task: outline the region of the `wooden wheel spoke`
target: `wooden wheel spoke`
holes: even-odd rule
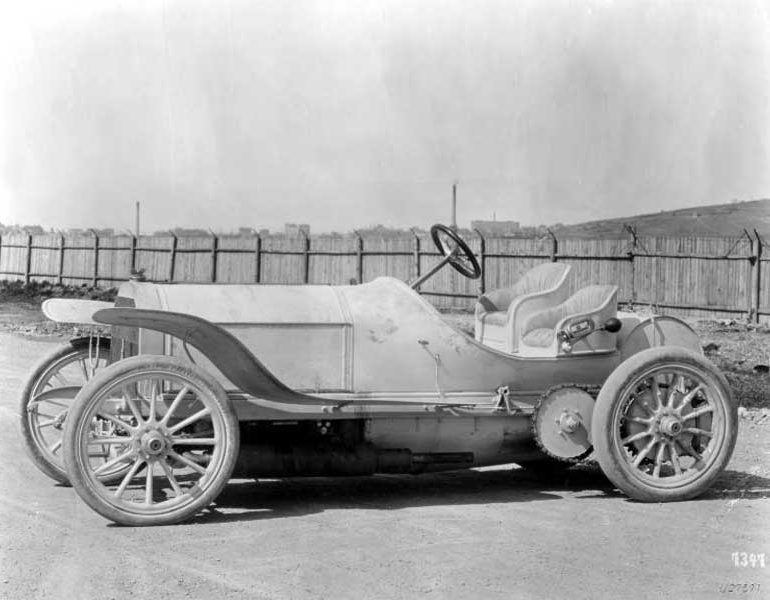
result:
[[[157,398],[159,389],[158,380],[153,380],[151,385],[149,405],[149,413],[148,422],[154,422],[156,419],[156,412]]]
[[[675,440],[674,443],[680,449],[682,453],[691,457],[698,461],[702,460],[702,455],[695,450],[695,449],[690,446],[686,446],[679,441],[680,440]]]
[[[657,442],[653,439],[643,448],[635,458],[632,464],[634,467],[638,467],[641,463],[646,457],[652,449]]]
[[[43,403],[49,404],[63,408],[68,410],[69,405],[65,403],[47,398],[41,399],[34,399],[30,401],[27,405],[28,409],[34,407],[36,407]]]
[[[185,446],[204,445],[214,445],[218,442],[216,438],[196,438],[192,437],[190,438],[173,438],[172,442],[172,446],[185,445]]]
[[[653,477],[660,478],[660,472],[664,457],[666,446],[664,443],[660,443],[656,454],[654,470],[653,471]]]
[[[652,381],[651,389],[655,403],[655,408],[654,406],[653,412],[657,412],[663,406],[660,399],[661,391],[658,382],[655,376],[653,376]]]
[[[52,376],[52,378],[56,378],[62,385],[62,387],[64,387],[69,386],[69,382],[66,377],[62,375],[60,371],[56,371]]]
[[[676,395],[684,385],[684,377],[681,375],[676,375],[673,379],[671,384],[669,388],[668,397],[665,405],[667,409],[668,408],[673,408],[674,403]]]
[[[714,407],[710,406],[705,406],[698,409],[692,412],[686,414],[681,417],[682,421],[686,421],[695,418],[705,415],[714,411]]]
[[[648,425],[654,420],[654,417],[644,418],[645,417],[631,416],[633,417],[628,417],[627,420],[634,423]]]
[[[77,361],[80,366],[84,378],[86,382],[90,379],[88,371],[85,360],[84,358],[81,358]]]
[[[173,426],[174,427],[169,428],[169,432],[173,434],[185,427],[193,423],[210,414],[211,410],[208,408],[203,408],[194,414]]]
[[[687,393],[683,398],[681,403],[676,409],[680,414],[683,409],[689,405],[695,397],[703,388],[703,384],[699,384]]]
[[[171,485],[176,495],[179,496],[184,493],[181,487],[175,477],[172,469],[165,460],[161,460],[160,463],[162,469],[167,479]]]
[[[179,461],[200,474],[205,474],[206,470],[204,467],[182,455],[181,455],[171,449],[169,452],[169,456]]]
[[[132,399],[124,387],[121,391],[122,397],[138,424],[144,423],[145,420],[137,406],[133,398]]]
[[[104,463],[94,470],[94,475],[100,475],[104,473],[113,467],[133,457],[135,453],[133,449],[130,449],[123,453]]]
[[[97,417],[107,420],[113,423],[120,428],[129,433],[134,433],[137,428],[129,424],[115,416],[108,413],[97,413]]]
[[[167,410],[165,415],[161,420],[161,424],[165,426],[185,396],[186,396],[190,389],[188,385],[184,385],[178,393]]]
[[[135,476],[138,471],[144,462],[144,459],[137,457],[134,463],[129,471],[125,476],[121,482],[117,490],[115,491],[114,496],[116,499],[120,499],[128,486],[130,482]]]
[[[693,427],[685,428],[684,427],[683,431],[693,434],[697,436],[702,436],[712,438],[714,434],[710,431],[699,428]]]
[[[36,426],[40,429],[51,426],[57,424],[58,420],[54,418],[54,419],[51,420],[43,423],[40,423]],[[45,416],[49,416],[47,415],[42,415]]]
[[[89,441],[88,444],[89,446],[94,445],[122,445],[131,444],[132,438],[126,436],[124,437],[119,436],[115,437],[108,437],[96,437]]]
[[[626,445],[642,439],[646,437],[653,435],[649,430],[646,430],[641,432],[631,435],[621,440],[622,445]]]
[[[149,462],[147,467],[145,481],[145,505],[151,506],[153,503],[153,491],[154,493],[153,484],[154,483],[153,476],[153,463]]]
[[[682,475],[682,470],[681,465],[679,460],[679,456],[673,443],[669,443],[668,446],[672,464],[676,475],[678,476]]]

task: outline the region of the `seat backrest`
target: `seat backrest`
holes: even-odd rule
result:
[[[603,313],[605,306],[612,317],[617,310],[617,303],[616,299],[618,287],[613,285],[592,285],[581,288],[561,304],[538,312],[530,316],[523,325],[521,334],[525,335],[535,329],[547,328],[554,329],[560,321],[569,316],[586,314]]]
[[[539,265],[529,270],[514,284],[510,287],[492,291],[481,296],[477,301],[476,310],[477,316],[481,312],[506,311],[515,298],[552,289],[560,283],[571,267],[565,263],[549,262]]]

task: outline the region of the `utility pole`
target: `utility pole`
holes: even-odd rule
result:
[[[457,182],[455,181],[452,186],[452,196],[451,219],[451,228],[456,231],[457,229],[456,211],[457,207]]]
[[[135,207],[135,234],[137,238],[140,236],[140,202],[136,200]]]

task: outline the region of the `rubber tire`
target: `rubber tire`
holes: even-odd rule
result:
[[[131,526],[149,526],[174,524],[191,518],[214,501],[230,479],[239,454],[239,427],[237,418],[224,389],[215,378],[208,373],[176,357],[145,355],[128,358],[113,364],[94,377],[81,391],[75,399],[70,415],[65,425],[64,440],[64,451],[65,465],[73,487],[80,497],[95,511],[116,524]],[[222,416],[226,443],[220,469],[206,489],[194,500],[166,513],[154,515],[145,515],[124,511],[104,501],[93,487],[93,483],[84,470],[79,458],[77,423],[89,409],[91,399],[105,387],[111,385],[116,378],[134,374],[144,371],[151,371],[159,368],[176,373],[192,382],[207,393]]]
[[[32,433],[27,417],[27,408],[32,398],[32,393],[38,381],[53,363],[75,353],[85,352],[88,356],[89,338],[75,338],[66,343],[60,345],[37,363],[25,383],[19,399],[19,412],[21,433],[26,453],[38,469],[51,479],[63,485],[69,485],[69,480],[63,464],[61,466],[53,463],[42,453]],[[100,354],[106,351],[109,358],[110,344],[110,338],[99,338],[99,348]]]
[[[607,379],[598,396],[592,418],[592,430],[595,455],[602,470],[609,480],[632,499],[644,502],[667,502],[687,500],[699,496],[710,487],[729,462],[736,442],[738,423],[737,407],[728,382],[714,364],[701,355],[688,349],[671,346],[665,346],[647,349],[627,359]],[[613,413],[627,385],[657,363],[661,365],[672,362],[683,364],[699,370],[702,377],[712,385],[718,387],[724,405],[725,425],[725,437],[714,461],[700,477],[686,485],[672,489],[653,487],[629,475],[624,456],[617,455],[613,441]]]

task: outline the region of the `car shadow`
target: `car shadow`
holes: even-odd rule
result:
[[[330,477],[246,480],[232,480],[217,499],[215,504],[193,519],[193,523],[219,523],[302,516],[335,509],[358,509],[393,510],[414,507],[529,502],[562,499],[564,492],[593,492],[605,496],[619,495],[597,467],[583,465],[556,474],[515,467],[491,470],[467,470],[418,475],[378,475],[363,477]]]
[[[378,475],[362,477],[328,477],[246,480],[232,480],[217,499],[216,503],[194,518],[193,523],[203,524],[297,517],[329,510],[350,509],[393,510],[418,507],[528,502],[562,500],[567,493],[579,499],[619,498],[634,503],[610,483],[595,463],[587,463],[557,473],[512,467],[489,470],[467,470],[418,475]],[[763,499],[770,496],[770,478],[735,470],[725,470],[708,491],[693,501],[728,499]]]
[[[701,499],[719,499],[723,498],[732,499],[742,499],[749,500],[770,498],[770,478],[764,477],[754,474],[740,471],[730,470],[725,470],[720,475],[708,491],[698,498]]]

